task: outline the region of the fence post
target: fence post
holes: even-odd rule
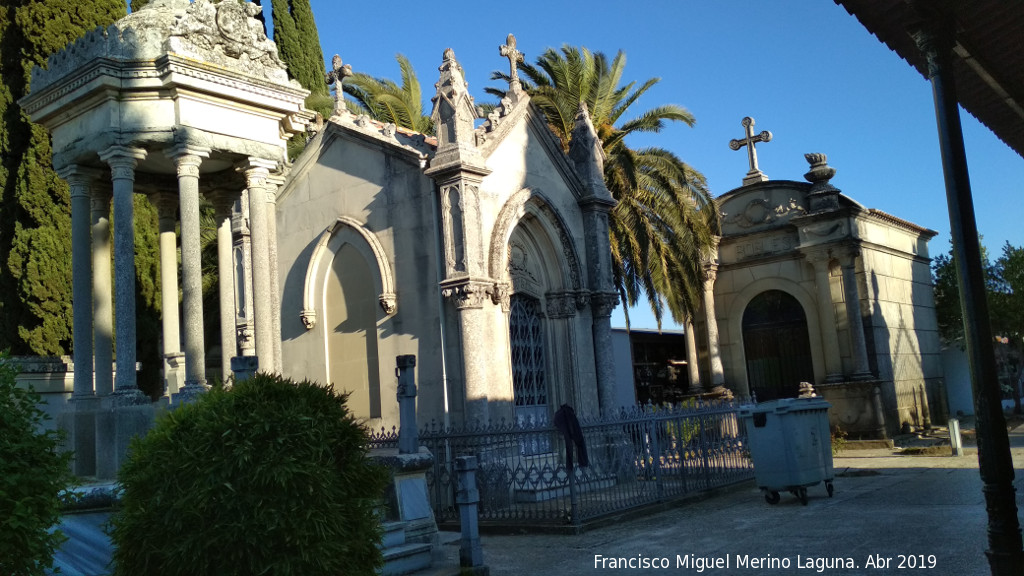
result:
[[[705,488],[708,489],[712,487],[711,478],[711,474],[709,458],[709,441],[707,431],[707,414],[703,409],[699,415],[698,413],[697,420],[699,422],[700,438],[700,448],[702,457],[704,472]]]
[[[399,406],[399,434],[398,445],[400,454],[418,454],[419,446],[415,399],[417,394],[413,368],[416,364],[416,355],[401,355],[396,357],[398,382],[396,395]]]
[[[655,484],[657,497],[660,501],[663,497],[663,486],[660,471],[661,445],[661,420],[657,412],[652,412],[649,416],[649,429],[651,448],[651,470]]]
[[[459,507],[461,531],[460,565],[463,569],[463,574],[468,570],[472,575],[485,576],[489,574],[489,569],[483,562],[483,555],[479,532],[478,512],[479,492],[476,486],[475,472],[477,467],[476,456],[461,456],[456,459],[456,470],[458,478],[458,487],[456,495],[456,502]]]
[[[570,503],[570,517],[572,525],[577,527],[581,525],[579,493],[577,488],[575,470],[579,466],[575,466],[567,470],[569,475]]]

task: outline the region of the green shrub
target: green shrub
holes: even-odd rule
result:
[[[337,395],[329,388],[305,381],[298,383],[276,376],[261,374],[228,388],[213,388],[194,402],[167,413],[145,437],[134,440],[128,460],[118,474],[123,490],[122,506],[112,518],[115,575],[271,575],[372,574],[382,561],[378,545],[382,533],[376,512],[386,484],[386,473],[367,459],[365,431],[346,408],[347,395]]]
[[[47,416],[38,406],[40,396],[32,390],[17,387],[15,381],[17,371],[10,363],[6,354],[0,354],[0,574],[7,576],[40,575],[52,565],[54,551],[65,538],[60,532],[49,530],[59,521],[63,491],[71,485],[73,477],[70,471],[70,453],[58,451],[60,436],[56,431],[43,431],[41,427]]]

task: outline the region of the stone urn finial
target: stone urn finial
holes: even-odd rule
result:
[[[827,164],[827,156],[822,153],[809,153],[804,155],[810,165],[810,169],[804,176],[812,185],[808,195],[810,202],[810,212],[817,212],[839,209],[839,197],[840,190],[831,185],[829,181],[836,174],[836,170]]]

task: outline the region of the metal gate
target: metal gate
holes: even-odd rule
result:
[[[758,295],[748,304],[743,316],[743,337],[748,381],[751,393],[760,401],[798,396],[800,381],[814,381],[813,366],[805,312],[800,304],[793,296],[778,290],[769,290]]]

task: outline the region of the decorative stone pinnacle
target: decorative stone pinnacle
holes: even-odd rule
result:
[[[325,76],[325,80],[328,85],[333,84],[335,89],[335,105],[333,115],[340,115],[347,111],[344,101],[343,83],[344,79],[353,75],[352,66],[344,63],[339,55],[335,54],[332,59],[332,69],[327,72]]]
[[[773,136],[771,132],[767,131],[763,131],[759,134],[755,135],[753,129],[755,122],[752,117],[744,117],[741,123],[745,129],[745,137],[742,139],[734,139],[730,141],[729,146],[732,150],[736,151],[745,146],[747,147],[748,159],[750,168],[743,180],[743,185],[748,185],[760,182],[768,181],[768,178],[758,167],[755,143],[760,142],[770,142]]]
[[[517,64],[524,61],[524,54],[516,49],[516,39],[514,35],[510,33],[507,37],[505,45],[499,46],[499,52],[501,56],[506,57],[509,61],[510,70],[509,79],[509,92],[516,99],[521,92],[522,88],[518,75]]]
[[[803,177],[812,184],[809,194],[810,208],[811,212],[817,212],[835,210],[839,208],[838,196],[841,191],[830,184],[829,180],[835,175],[836,170],[828,165],[826,155],[821,153],[810,153],[804,155],[810,165],[810,169]]]

